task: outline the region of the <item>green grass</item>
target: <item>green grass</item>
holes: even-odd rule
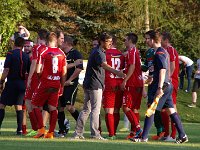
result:
[[[171,150],[176,149],[187,150],[200,149],[200,137],[199,139],[200,131],[200,113],[199,109],[200,105],[200,100],[197,104],[198,108],[188,108],[187,105],[191,103],[191,93],[186,93],[181,90],[178,94],[177,107],[186,132],[189,138],[189,142],[179,145],[172,143],[168,143],[157,141],[153,141],[151,140],[147,143],[133,143],[129,141],[125,140],[125,138],[128,133],[120,133],[119,131],[117,135],[118,139],[113,141],[94,141],[89,139],[89,119],[85,129],[86,131],[84,135],[86,138],[86,140],[78,141],[74,141],[70,140],[70,136],[71,137],[74,130],[75,123],[71,116],[67,112],[67,116],[70,120],[71,128],[69,133],[66,138],[59,139],[55,138],[51,140],[41,139],[36,139],[25,137],[19,137],[15,136],[16,124],[15,114],[13,108],[6,107],[6,116],[2,125],[1,133],[0,138],[0,150],[19,150],[17,149],[38,150],[42,149],[45,150],[58,150],[69,149],[78,150],[82,149],[93,150],[107,150],[111,149],[118,150],[130,150],[139,149],[156,150],[154,149]],[[80,110],[82,109],[83,91],[81,87],[79,87],[79,92],[76,107]],[[143,127],[144,114],[146,110],[146,100],[143,100],[141,106],[140,114],[141,116],[141,124]],[[105,126],[105,121],[102,121],[103,131],[103,136],[106,137],[107,135],[107,130]],[[123,115],[121,112],[121,120],[118,129],[123,128]],[[152,127],[149,136],[150,137],[156,133],[154,125]],[[102,120],[104,120],[104,112],[102,109]],[[198,95],[200,98],[200,91]]]

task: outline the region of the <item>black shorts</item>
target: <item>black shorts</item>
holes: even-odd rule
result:
[[[195,79],[193,85],[192,93],[193,92],[197,92],[197,91],[200,87],[200,79],[196,78]]]
[[[13,81],[9,81],[5,83],[5,87],[1,95],[1,99],[0,102],[1,104],[10,106],[15,105],[23,105],[23,101],[25,93],[25,81],[23,80],[11,80]]]
[[[64,107],[67,105],[74,105],[76,99],[78,88],[78,81],[76,84],[74,81],[74,84],[69,86],[65,86],[64,88],[63,95],[59,97],[59,106]]]

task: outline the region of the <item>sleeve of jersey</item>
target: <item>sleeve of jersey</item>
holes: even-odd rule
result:
[[[106,62],[106,59],[104,54],[102,53],[97,52],[95,55],[95,60],[98,66],[99,65],[100,65],[104,62]]]
[[[34,46],[32,50],[32,60],[37,59],[37,46]]]
[[[170,47],[169,48],[168,52],[170,57],[170,62],[176,61],[175,60],[176,56],[175,55],[174,48]]]
[[[7,52],[6,59],[5,58],[4,68],[10,68],[12,60],[12,52],[8,51],[10,52]]]
[[[128,52],[128,65],[136,64],[135,63],[135,53],[136,55],[135,50],[134,51],[132,50]]]
[[[80,52],[78,51],[76,51],[75,58],[76,56],[75,60],[79,59],[83,59],[83,58]],[[83,70],[83,63],[76,66],[76,67]]]

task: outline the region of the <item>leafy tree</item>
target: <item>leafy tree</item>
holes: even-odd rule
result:
[[[29,13],[25,7],[24,8],[24,3],[20,0],[1,0],[0,3],[0,23],[0,33],[2,37],[2,39],[0,47],[0,56],[3,56],[7,50],[7,44],[12,34],[13,34],[17,23],[23,19],[23,17],[27,17],[29,14]]]

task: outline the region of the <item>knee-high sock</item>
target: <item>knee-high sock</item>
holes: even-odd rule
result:
[[[33,112],[35,116],[37,121],[38,129],[42,129],[40,128],[44,127],[43,120],[42,113],[40,109],[41,108],[35,108],[34,107]]]
[[[154,119],[154,123],[157,130],[157,135],[159,135],[163,130],[163,126],[162,121],[161,112],[156,110],[155,112]]]
[[[58,111],[56,110],[54,110],[50,112],[50,122],[49,133],[54,132],[56,125],[57,121]]]
[[[172,133],[171,131],[171,136],[174,140],[176,137],[176,129],[175,125],[171,120],[171,127]]]
[[[65,114],[64,111],[60,111],[62,112],[58,112],[58,119],[59,131],[64,132],[65,128],[64,123],[65,118]]]
[[[114,115],[109,113],[108,112],[105,116],[105,119],[107,128],[109,135],[110,136],[114,136]]]
[[[178,114],[176,112],[172,114],[171,113],[170,117],[172,121],[175,125],[178,132],[180,138],[184,137],[185,136],[185,132],[182,125],[181,121]]]
[[[163,112],[161,112],[163,125],[164,127],[164,132],[165,132],[164,136],[167,137],[169,134],[169,123],[170,119],[169,121],[169,116],[167,112],[165,111]]]
[[[17,117],[17,131],[22,131],[22,127],[23,117],[23,110],[18,110],[16,111]]]
[[[139,113],[134,113],[138,121],[139,123],[140,121],[140,117]]]
[[[148,137],[149,131],[153,123],[154,119],[154,115],[149,116],[151,117],[146,117],[144,122],[144,126],[142,136],[143,139],[147,139]]]
[[[77,121],[79,114],[78,110],[76,110],[72,113],[71,114],[76,121]]]
[[[29,117],[32,129],[36,131],[38,129],[37,124],[37,120],[35,115],[33,111],[28,113],[29,115]]]
[[[2,124],[2,123],[5,116],[5,109],[0,109],[0,129]]]
[[[133,112],[134,111],[130,110],[126,112],[126,115],[130,122],[132,127],[137,129],[136,130],[136,131],[140,130],[140,126],[138,122],[137,118]]]
[[[118,113],[117,113],[112,114],[114,115],[114,134],[116,134],[117,129],[119,122],[120,118],[120,114]]]

